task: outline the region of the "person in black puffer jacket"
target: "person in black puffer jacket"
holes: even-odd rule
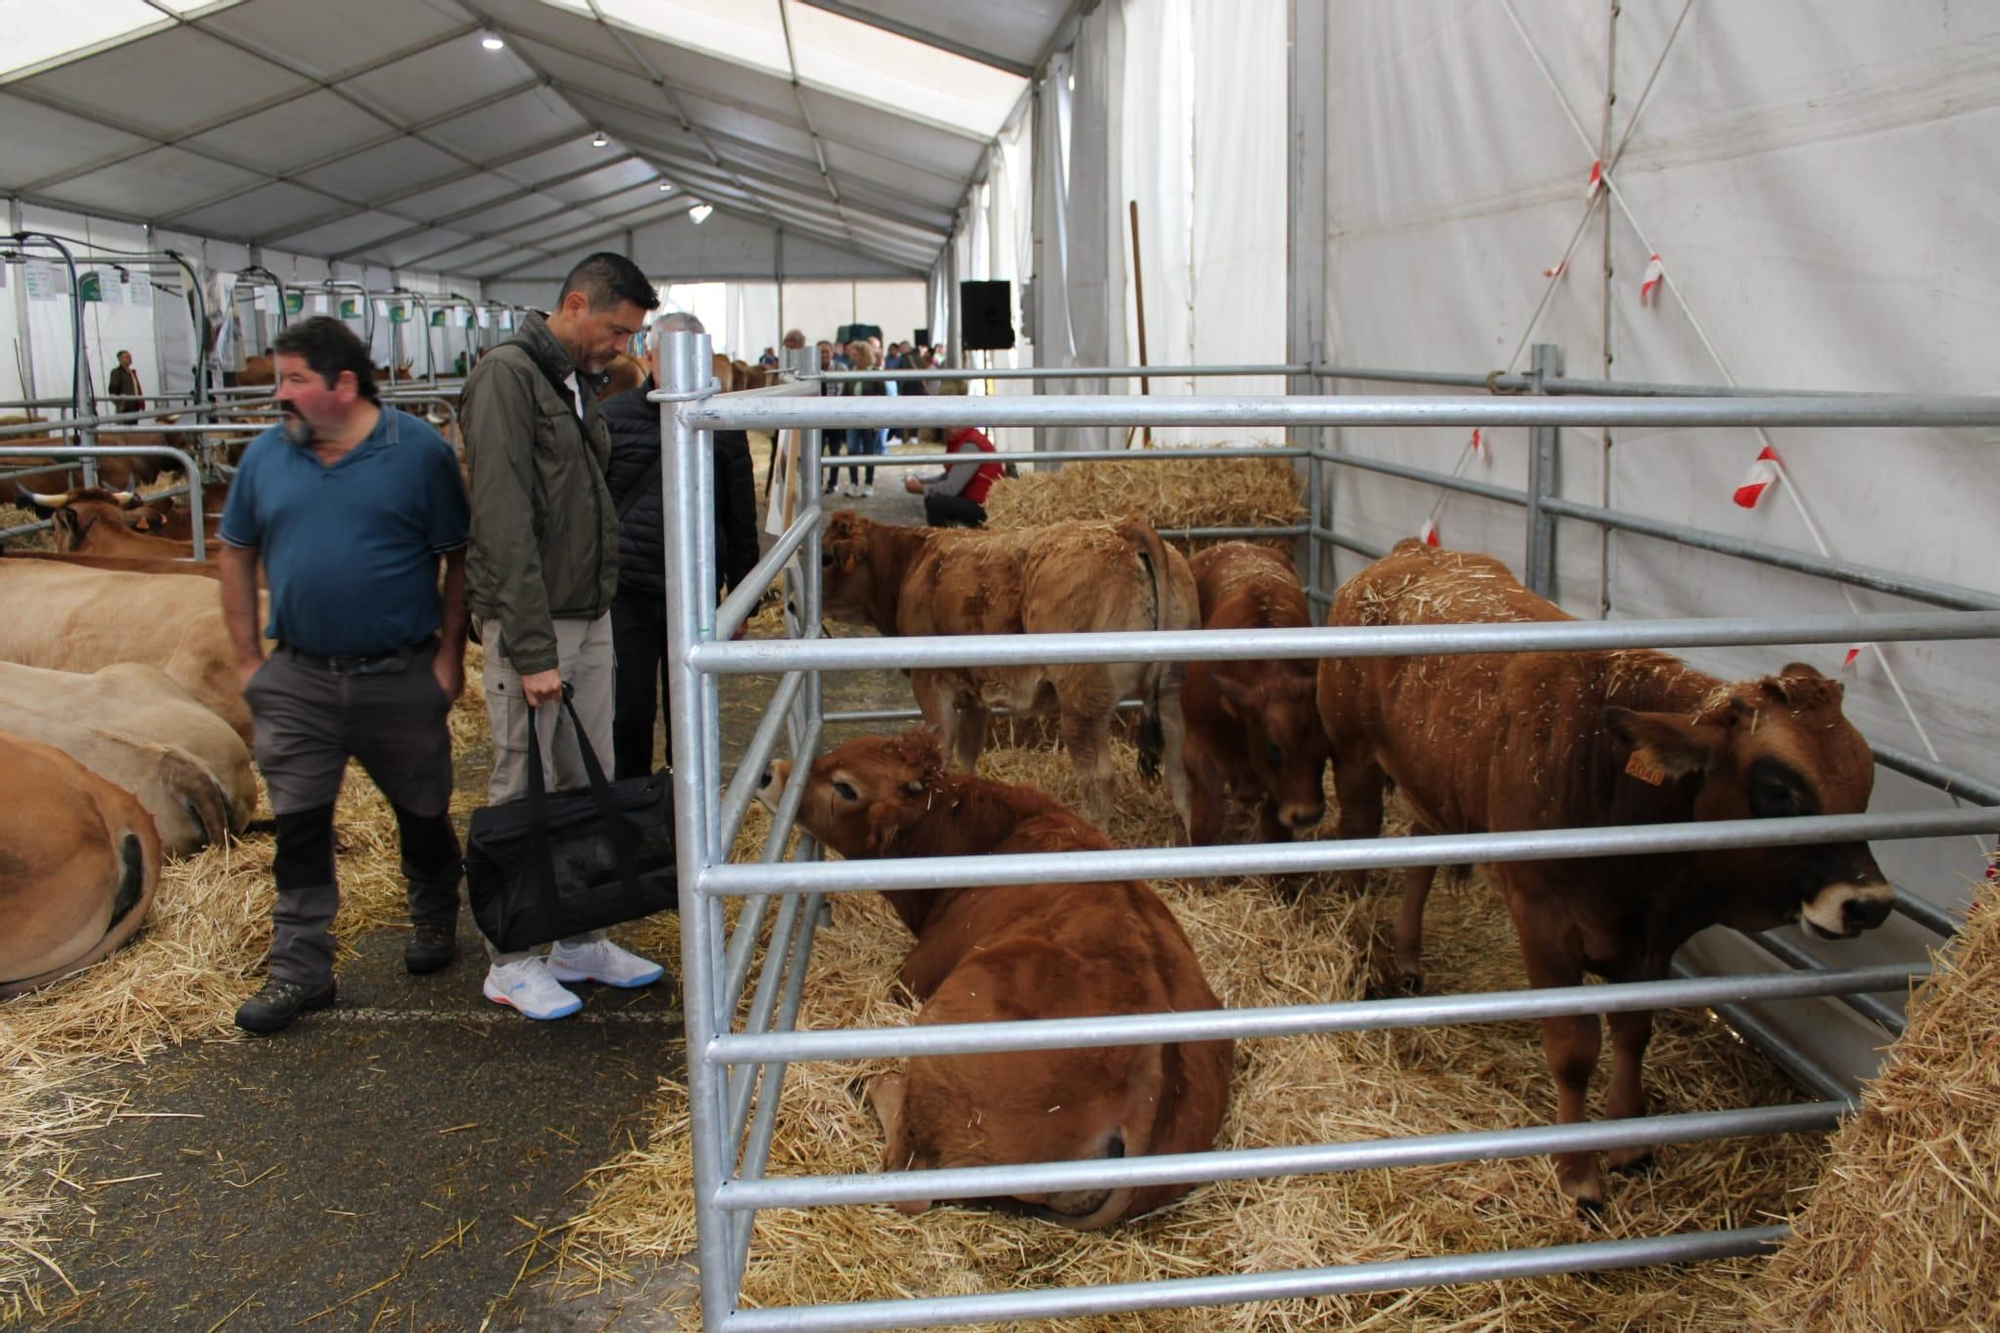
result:
[[[661,422],[659,405],[645,401],[656,385],[650,376],[640,388],[608,398],[599,406],[612,441],[607,483],[619,513],[618,585],[610,608],[615,660],[613,740],[615,776],[620,779],[652,773],[653,721],[667,701],[663,501],[660,487]],[[720,431],[713,434],[717,547],[715,563],[721,590],[733,589],[760,559],[754,475],[747,437],[742,431]],[[654,324],[655,336],[666,331],[704,332],[693,316],[669,315]],[[668,735],[667,762],[673,759]]]

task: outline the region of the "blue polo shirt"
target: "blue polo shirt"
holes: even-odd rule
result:
[[[425,422],[386,406],[367,438],[329,467],[321,463],[308,447],[293,445],[276,426],[256,437],[245,450],[229,491],[219,536],[229,546],[259,550],[270,594],[268,637],[317,655],[374,655],[419,641],[441,628],[439,556],[468,543],[469,509],[458,461],[450,445]]]

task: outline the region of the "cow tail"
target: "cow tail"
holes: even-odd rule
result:
[[[1123,535],[1136,545],[1138,557],[1150,576],[1153,596],[1153,630],[1167,628],[1168,560],[1162,539],[1151,525],[1133,519],[1124,526]],[[1166,669],[1156,667],[1150,675],[1137,742],[1139,773],[1150,781],[1160,776],[1166,742],[1161,717],[1162,685],[1168,673]]]

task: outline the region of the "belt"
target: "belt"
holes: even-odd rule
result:
[[[387,674],[404,671],[410,660],[438,644],[440,635],[433,633],[420,640],[383,653],[364,655],[324,655],[314,654],[288,644],[280,643],[276,647],[298,663],[337,675]]]

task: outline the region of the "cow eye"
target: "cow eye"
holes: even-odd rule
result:
[[[1796,806],[1793,794],[1789,786],[1780,782],[1767,782],[1759,785],[1758,792],[1758,803],[1764,811],[1772,815],[1783,815],[1792,813]]]
[[[858,799],[858,794],[856,790],[851,784],[844,781],[835,781],[832,785],[837,796],[844,800],[851,801]]]
[[[834,564],[834,556],[829,552],[823,552],[821,558],[821,564],[823,569],[831,569]]]

